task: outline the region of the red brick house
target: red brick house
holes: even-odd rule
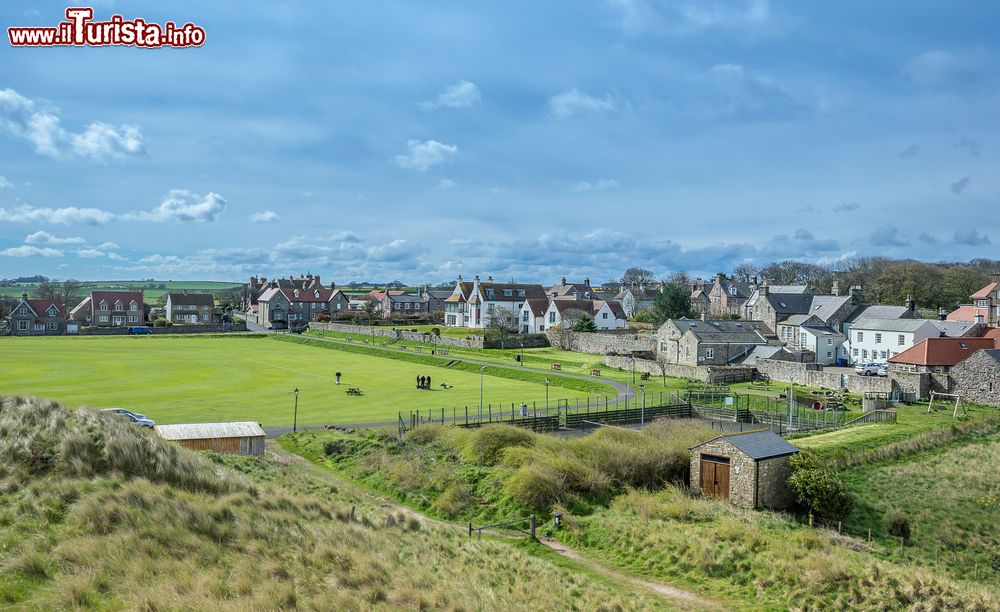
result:
[[[143,325],[145,321],[145,306],[142,291],[94,291],[69,312],[71,319],[79,322],[86,326],[105,327],[123,327]]]

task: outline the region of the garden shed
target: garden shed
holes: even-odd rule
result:
[[[724,434],[691,448],[691,489],[697,494],[728,500],[739,506],[752,509],[761,508],[781,509],[790,506],[795,497],[788,486],[788,479],[791,473],[791,456],[799,452],[798,448],[789,443],[771,430]]]
[[[191,450],[209,450],[223,454],[236,454],[259,457],[264,456],[265,432],[257,422],[223,422],[221,423],[205,423],[158,425],[154,428],[161,438],[175,442]]]

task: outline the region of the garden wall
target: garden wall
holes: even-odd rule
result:
[[[398,339],[404,341],[430,343],[444,347],[476,349],[491,348],[501,348],[500,343],[492,339],[486,340],[483,336],[471,335],[466,338],[455,338],[410,331],[404,329],[381,326],[372,327],[330,322],[329,323],[311,322],[308,328],[318,330],[357,335],[361,338],[375,336],[394,340]],[[532,348],[549,346],[547,338],[541,334],[517,334],[506,337],[503,348]]]
[[[669,377],[690,379],[711,384],[716,384],[724,382],[736,382],[753,379],[754,368],[739,366],[732,367],[720,366],[691,366],[680,364],[664,364],[662,371],[659,362],[651,360],[637,358],[633,360],[627,357],[609,355],[604,358],[605,366],[627,370],[634,365],[635,372],[648,373],[653,376],[665,375]]]
[[[623,333],[601,332],[593,332],[547,331],[546,335],[550,344],[563,349],[578,352],[605,355],[630,355],[634,353],[654,353],[656,340],[651,334],[640,335],[631,330],[623,330]]]
[[[894,386],[890,379],[883,377],[867,377],[839,372],[831,372],[825,371],[822,365],[813,363],[803,363],[766,359],[758,359],[756,366],[757,370],[774,381],[786,382],[805,386],[832,389],[845,389],[851,393],[860,395],[867,391],[892,393]]]
[[[160,327],[145,326],[155,335],[172,335],[185,334],[247,332],[246,323],[236,323],[231,325],[179,325]],[[88,328],[81,328],[78,333],[66,335],[127,335],[128,327],[92,327]]]

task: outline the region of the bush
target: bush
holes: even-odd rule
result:
[[[818,456],[812,451],[804,450],[792,458],[792,475],[789,480],[789,486],[797,495],[799,502],[805,505],[810,512],[823,519],[837,521],[844,519],[852,511],[854,500],[847,487],[834,472],[824,465]]]
[[[164,318],[157,318],[152,321],[152,327],[169,327],[173,325],[172,322]]]
[[[902,538],[904,542],[909,541],[911,534],[911,527],[909,518],[904,512],[897,510],[893,510],[888,516],[885,527],[888,534],[892,536]]]
[[[431,335],[435,336],[439,336],[441,335],[441,331],[439,327],[435,327],[430,330]]]
[[[518,447],[533,446],[534,438],[530,432],[518,427],[507,425],[489,425],[480,428],[470,435],[461,452],[467,460],[484,465],[494,465],[500,462],[506,449],[510,447]]]

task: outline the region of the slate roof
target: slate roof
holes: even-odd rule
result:
[[[155,426],[155,430],[164,440],[184,440],[244,437],[265,437],[265,432],[258,423],[250,421],[243,422],[201,423],[161,425]]]
[[[703,344],[765,344],[769,342],[768,336],[773,337],[773,332],[761,322],[757,321],[713,320],[704,321],[692,319],[676,319],[672,321],[683,334],[690,330]]]
[[[908,318],[906,315],[910,312],[908,308],[904,306],[876,305],[875,306],[859,307],[857,311],[850,317],[850,321],[865,319],[897,319]]]
[[[117,301],[121,301],[124,305],[128,305],[132,300],[139,304],[143,304],[143,296],[141,291],[93,291],[91,294],[91,300],[96,309],[103,299],[111,307]]]
[[[1000,362],[1000,350],[995,349],[991,350],[983,350],[982,352],[995,361]]]
[[[539,317],[543,316],[547,309],[550,301],[546,299],[529,299],[525,301],[525,305],[529,307],[534,317]]]
[[[852,326],[852,330],[868,330],[894,332],[906,332],[911,333],[916,331],[927,324],[929,321],[925,319],[857,319]]]
[[[953,366],[967,358],[979,349],[996,349],[996,340],[992,338],[939,338],[926,339],[888,360],[891,363],[925,366]]]
[[[748,456],[756,461],[764,459],[786,456],[799,453],[799,449],[786,441],[779,435],[770,430],[758,430],[760,431],[725,434],[691,448],[692,450],[718,439],[724,439]]]
[[[947,321],[931,320],[932,324],[945,335],[949,337],[965,337],[973,330],[975,323],[959,321]]]
[[[167,296],[173,305],[198,306],[214,306],[214,298],[212,294],[208,293],[192,293],[188,294],[182,293],[168,293]]]

